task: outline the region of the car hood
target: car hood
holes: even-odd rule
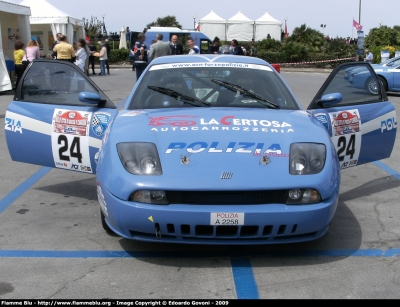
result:
[[[330,140],[325,128],[311,115],[307,111],[290,110],[227,108],[192,108],[121,111],[113,122],[108,142],[111,149],[112,161],[118,161],[116,167],[121,166],[115,145],[121,142],[151,142],[156,144],[162,167],[163,176],[140,176],[141,185],[175,190],[179,185],[183,189],[216,189],[233,188],[241,190],[248,189],[282,188],[285,182],[288,186],[290,145],[295,142],[305,142],[322,143],[327,145],[327,156],[331,155]],[[228,184],[221,181],[224,173],[232,173],[233,177]],[[298,175],[293,185],[308,185]],[[269,164],[263,164],[261,160],[263,156],[268,156]],[[266,181],[255,180],[255,178],[265,178]],[[126,191],[131,193],[133,186]],[[120,191],[121,185],[114,190]],[[115,175],[115,166],[112,171]],[[123,169],[123,173],[128,173]]]
[[[175,155],[185,153],[192,143],[207,143],[206,149],[198,150],[197,154],[205,157],[212,153],[220,153],[227,154],[241,152],[238,147],[239,143],[255,143],[243,152],[253,153],[258,149],[264,152],[273,144],[279,144],[282,150],[288,152],[290,144],[295,141],[301,142],[306,141],[326,141],[326,132],[310,113],[300,110],[290,110],[227,108],[191,108],[121,111],[113,123],[112,134],[115,142],[152,142],[156,144],[160,154]],[[229,150],[229,143],[236,143],[233,150]],[[198,144],[192,151],[205,147]],[[170,145],[177,143],[186,143],[185,148],[181,145]],[[264,143],[264,147],[256,146],[260,143]],[[309,135],[312,130],[314,135]],[[212,150],[215,146],[216,150]]]

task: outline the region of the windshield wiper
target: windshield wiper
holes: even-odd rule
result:
[[[155,91],[166,95],[174,98],[184,103],[192,105],[196,107],[208,106],[208,107],[212,106],[210,104],[202,101],[196,98],[191,97],[178,92],[167,88],[155,86],[148,86],[148,88]],[[201,105],[193,103],[194,102],[199,102],[200,104]]]
[[[276,109],[280,109],[280,107],[276,104],[251,91],[244,88],[240,86],[216,79],[212,79],[211,81],[221,86],[223,86],[227,89],[240,94],[244,96],[245,97],[250,97],[254,98],[258,100],[257,102],[265,106],[268,106]],[[268,103],[267,104],[263,103],[260,101]]]

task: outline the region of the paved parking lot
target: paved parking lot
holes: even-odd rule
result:
[[[230,246],[198,246],[155,244],[131,241],[106,234],[101,228],[94,176],[13,162],[8,155],[3,126],[0,133],[0,256],[0,298],[214,298],[399,298],[400,272],[400,161],[399,133],[391,159],[343,170],[340,201],[335,218],[327,235],[316,241],[300,244],[238,247]],[[126,70],[111,70],[112,75],[92,78],[116,104],[126,97],[134,85],[134,71]],[[328,74],[290,72],[282,74],[305,108],[326,78]],[[5,110],[13,96],[0,93],[0,120],[4,118]],[[400,96],[389,96],[400,115]]]

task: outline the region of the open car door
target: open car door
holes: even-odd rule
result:
[[[5,116],[5,128],[7,144],[12,160],[33,164],[88,173],[96,173],[95,155],[99,151],[106,128],[110,125],[117,112],[116,107],[92,81],[75,65],[66,61],[44,60],[39,60],[33,62],[27,69],[16,91],[14,99],[8,107]]]
[[[335,68],[311,103],[308,108],[325,128],[329,134],[338,154],[341,169],[350,167],[390,157],[394,144],[397,130],[397,122],[395,108],[388,99],[382,85],[370,64],[359,62],[340,64]]]

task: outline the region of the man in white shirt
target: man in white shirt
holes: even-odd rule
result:
[[[198,46],[196,45],[195,44],[193,39],[192,38],[188,38],[187,43],[190,49],[189,53],[188,53],[189,55],[200,54],[200,50]]]
[[[373,54],[368,50],[366,50],[366,56],[364,60],[364,61],[368,62],[372,64],[373,60]]]

